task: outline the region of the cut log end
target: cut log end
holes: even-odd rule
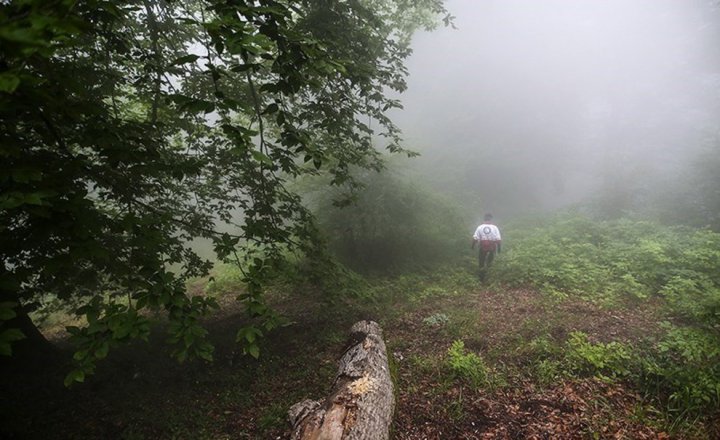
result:
[[[338,371],[330,394],[325,398],[318,401],[305,400],[292,406],[288,415],[293,428],[292,440],[387,440],[394,409],[393,385],[391,380],[386,349],[382,336],[382,330],[377,323],[370,321],[360,321],[352,326],[349,344],[339,363]]]

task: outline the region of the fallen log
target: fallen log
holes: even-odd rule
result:
[[[290,409],[288,415],[293,428],[291,439],[296,440],[387,440],[395,402],[386,349],[382,336],[382,330],[377,323],[370,321],[360,321],[352,326],[349,345],[341,359],[331,392],[324,400],[305,400],[294,405]]]

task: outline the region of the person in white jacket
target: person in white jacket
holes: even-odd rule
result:
[[[494,259],[496,253],[500,254],[501,248],[501,235],[497,226],[492,223],[493,214],[485,214],[483,223],[477,227],[473,236],[472,248],[474,249],[475,245],[479,242],[479,273],[481,280],[485,279],[487,271]]]

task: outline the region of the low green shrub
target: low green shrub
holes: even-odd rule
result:
[[[562,376],[561,362],[551,359],[545,359],[538,362],[533,365],[533,372],[534,376],[540,385],[547,386],[555,383],[558,378]]]
[[[443,326],[449,322],[449,317],[444,313],[436,313],[423,319],[423,321],[426,325],[434,327],[439,327]]]
[[[624,297],[642,299],[656,294],[667,298],[673,312],[683,316],[692,318],[709,327],[720,325],[720,234],[709,231],[678,227],[669,227],[654,223],[624,219],[612,221],[597,221],[575,214],[566,214],[535,226],[515,229],[511,226],[505,228],[505,252],[494,267],[495,280],[512,286],[533,285],[557,297],[578,296],[595,301],[606,301]]]
[[[504,228],[504,252],[494,268],[495,281],[512,286],[535,286],[555,298],[579,297],[596,302],[612,303],[625,298],[641,301],[653,296],[665,300],[664,314],[682,323],[685,327],[666,326],[668,331],[660,340],[641,349],[616,342],[592,344],[584,333],[571,333],[560,362],[567,373],[625,379],[638,383],[643,391],[667,404],[675,418],[719,411],[720,400],[720,234],[707,230],[667,226],[652,222],[623,219],[608,221],[596,221],[578,214],[567,213],[556,217],[516,227],[509,225]],[[539,350],[535,367],[537,376],[548,380],[556,375],[558,357],[542,355],[542,341],[536,341],[537,346],[528,350]]]
[[[594,375],[607,378],[613,378],[626,376],[630,374],[631,348],[621,343],[614,341],[607,343],[593,343],[588,340],[588,336],[582,332],[572,332],[567,342],[567,349],[565,355],[566,366],[569,372],[584,375]]]
[[[718,343],[718,334],[712,334],[697,328],[683,327],[676,327],[666,323],[667,332],[664,336],[642,360],[642,371],[641,382],[644,389],[649,393],[666,398],[670,410],[681,415],[689,413],[698,413],[720,409],[720,347]]]
[[[549,335],[542,335],[533,339],[523,348],[526,355],[532,358],[540,360],[552,359],[556,359],[560,357],[562,353],[562,348],[556,340]]]
[[[447,296],[448,292],[447,290],[440,286],[431,285],[423,288],[419,291],[411,296],[411,301],[415,303],[422,303],[431,298]]]
[[[452,344],[447,353],[448,354],[447,363],[453,375],[457,378],[468,381],[473,387],[479,387],[486,383],[488,378],[488,369],[482,358],[478,355],[472,352],[466,353],[463,340],[455,340]]]

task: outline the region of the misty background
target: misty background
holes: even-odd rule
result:
[[[494,213],[499,221],[568,206],[582,206],[602,217],[611,218],[634,213],[682,222],[690,210],[712,210],[693,201],[699,186],[694,180],[709,157],[717,158],[720,93],[720,9],[718,1],[700,0],[542,0],[456,0],[446,3],[457,29],[446,27],[414,36],[413,53],[407,64],[410,72],[407,91],[400,97],[405,108],[390,115],[403,130],[407,147],[421,153],[421,157],[395,164],[427,187],[458,202],[466,229],[471,230],[486,210]],[[700,226],[710,224],[709,213],[696,212],[693,222]],[[703,181],[712,193],[714,167],[709,167]]]

